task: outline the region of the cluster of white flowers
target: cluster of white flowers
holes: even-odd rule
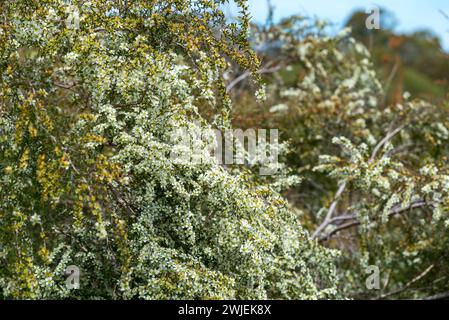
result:
[[[185,13],[190,6],[198,10],[189,17],[201,30],[192,27],[187,37],[176,16],[170,33],[160,19],[169,19],[165,12],[159,17],[156,10],[165,10],[165,1],[157,1],[151,23],[138,28],[126,19],[120,20],[121,9],[94,2],[80,11],[82,23],[79,30],[69,29],[54,17],[66,15],[59,0],[40,5],[42,10],[24,12],[23,7],[10,4],[8,13],[22,17],[13,21],[5,51],[10,51],[5,64],[14,66],[15,70],[2,67],[2,98],[9,99],[7,115],[1,114],[2,132],[0,143],[0,170],[7,173],[0,178],[0,247],[5,248],[0,267],[0,297],[53,298],[69,297],[86,298],[207,299],[214,298],[246,299],[283,298],[308,299],[337,297],[337,276],[333,265],[337,253],[317,245],[301,227],[296,213],[276,191],[285,184],[297,181],[294,177],[282,177],[273,184],[263,183],[249,170],[237,167],[225,169],[206,154],[210,161],[186,165],[169,156],[174,146],[170,132],[183,127],[198,140],[195,123],[199,121],[212,128],[197,112],[204,104],[218,110],[228,107],[230,99],[216,94],[222,66],[214,60],[228,39],[215,46],[215,30],[205,34],[210,21],[202,21],[202,10],[219,19],[222,15],[211,1],[193,6],[190,1],[174,1]],[[71,264],[78,266],[82,272],[80,290],[67,291],[64,269]],[[147,1],[133,1],[128,8],[136,14],[146,15],[149,10]],[[22,47],[40,48],[30,53],[20,51]],[[261,87],[256,98],[263,99],[266,91]],[[209,46],[209,52],[198,51],[201,46]],[[12,167],[18,157],[20,161],[19,168]],[[22,80],[27,84],[22,87],[14,85]],[[4,270],[3,265],[11,265],[11,271]],[[244,63],[243,55],[238,54],[239,62]]]

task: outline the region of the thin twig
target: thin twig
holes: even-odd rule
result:
[[[386,82],[385,89],[384,87],[385,93],[385,94],[383,98],[382,105],[384,105],[386,101],[388,91],[395,76],[399,68],[399,60],[397,60],[394,65]]]
[[[423,200],[418,200],[414,202],[413,202],[408,206],[406,208],[402,208],[402,206],[398,205],[389,212],[388,216],[391,217],[402,213],[412,209],[417,209],[426,207],[431,206],[435,206],[435,202],[427,202]],[[360,226],[361,222],[357,220],[355,221],[349,222],[342,225],[333,230],[328,234],[321,238],[320,240],[327,240],[334,235],[343,230],[348,229],[355,226]]]
[[[251,75],[251,71],[245,71],[245,72],[236,78],[228,84],[226,88],[227,92],[229,92],[238,84],[247,78]],[[263,74],[272,73],[279,71],[282,67],[279,65],[272,67],[270,66],[274,63],[271,61],[264,66],[255,73],[259,74]]]
[[[408,282],[401,288],[394,291],[380,296],[378,299],[384,299],[391,296],[398,294],[406,290],[413,284],[421,279],[426,275],[434,268],[434,264],[432,264],[425,270],[417,276]]]
[[[321,232],[323,230],[329,225],[332,218],[332,216],[338,203],[340,197],[345,190],[346,188],[346,182],[345,182],[340,185],[340,186],[336,194],[335,199],[331,205],[323,222],[315,231],[312,236],[312,238],[316,238]]]
[[[449,299],[449,291],[441,293],[438,294],[423,298],[422,300],[438,300]]]
[[[405,125],[402,125],[391,132],[378,143],[374,150],[370,159],[369,158],[369,163],[372,163],[376,157],[380,149],[387,143],[405,127]]]

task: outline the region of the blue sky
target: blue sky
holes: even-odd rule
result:
[[[449,51],[449,23],[439,11],[442,10],[449,15],[449,0],[377,0],[373,1],[357,0],[271,0],[271,3],[276,7],[275,14],[275,18],[278,19],[296,13],[302,13],[312,16],[328,19],[334,23],[339,27],[343,25],[350,13],[357,9],[365,10],[374,5],[386,8],[394,13],[398,23],[396,30],[407,32],[419,29],[429,29],[440,36],[444,44],[445,49]],[[254,20],[259,21],[265,21],[267,14],[267,4],[266,0],[249,0],[252,15]]]

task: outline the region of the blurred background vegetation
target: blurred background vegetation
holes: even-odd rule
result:
[[[382,26],[381,30],[369,30],[364,26],[368,14],[359,11],[354,13],[348,18],[346,26],[351,27],[354,38],[364,44],[370,50],[379,77],[384,83],[389,103],[401,103],[403,94],[406,90],[414,97],[426,98],[436,102],[441,102],[445,97],[448,91],[449,81],[449,54],[443,50],[440,38],[432,32],[424,30],[411,33],[399,33],[394,31],[396,21],[392,12],[381,10]]]

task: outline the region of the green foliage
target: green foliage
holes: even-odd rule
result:
[[[328,37],[326,23],[295,16],[275,24],[269,19],[267,26],[250,26],[247,1],[234,1],[240,11],[238,22],[228,21],[220,9],[227,1],[217,0],[122,1],[96,0],[69,3],[63,0],[1,1],[0,45],[0,297],[6,299],[269,299],[392,298],[421,298],[447,291],[449,276],[446,264],[448,252],[449,158],[449,105],[413,98],[421,92],[441,98],[443,87],[434,87],[431,80],[439,76],[439,59],[432,61],[432,71],[422,71],[433,51],[423,49],[429,35],[416,34],[412,42],[422,55],[409,61],[409,51],[389,52],[409,62],[399,72],[413,96],[401,90],[402,81],[392,82],[397,99],[392,98],[388,73],[376,67],[382,54],[361,44],[367,35],[359,27]],[[206,129],[279,128],[283,140],[279,176],[261,177],[249,167],[223,167],[209,153],[202,153],[202,164],[187,164],[170,154],[180,150],[171,133],[182,128],[202,151],[205,144],[197,134],[197,124]],[[370,291],[365,284],[368,267],[374,265],[380,268],[381,291]],[[76,265],[81,269],[80,288],[74,291],[65,286],[67,266]],[[392,37],[388,32],[379,36],[380,45]]]
[[[278,127],[292,150],[286,159],[288,167],[303,178],[302,184],[291,188],[284,193],[301,213],[301,220],[316,240],[325,245],[343,251],[338,266],[342,293],[348,297],[370,298],[395,297],[420,298],[447,291],[448,275],[445,260],[447,253],[448,202],[449,196],[448,155],[449,111],[447,103],[436,105],[417,99],[411,99],[408,93],[403,93],[402,103],[388,105],[367,49],[351,37],[349,29],[331,38],[326,35],[320,22],[314,24],[302,17],[291,17],[276,25],[254,27],[257,48],[265,48],[259,52],[260,60],[272,70],[265,75],[268,93],[266,102],[262,104],[249,103],[246,92],[236,90],[236,113],[246,115],[257,114],[262,126]],[[379,266],[381,279],[380,291],[367,289],[365,282],[369,265]],[[240,116],[235,123],[242,127],[253,126],[252,121]]]
[[[221,76],[232,60],[242,68],[257,71],[258,60],[247,42],[249,15],[245,0],[235,1],[241,10],[239,23],[227,23],[219,7],[225,1],[118,1],[92,0],[79,3],[79,29],[67,24],[67,2],[60,0],[33,1],[5,1],[1,3],[0,56],[0,132],[0,294],[3,298],[150,299],[282,298],[309,299],[337,297],[336,251],[326,249],[310,239],[299,223],[297,214],[276,191],[274,185],[257,183],[251,172],[237,169],[228,172],[210,157],[208,162],[200,165],[185,165],[168,157],[174,146],[170,138],[171,130],[185,127],[192,131],[196,120],[210,127],[228,127],[231,104]],[[69,264],[81,268],[80,290],[69,290],[65,285],[65,269]],[[215,111],[214,122],[206,123],[197,111],[200,106]]]

